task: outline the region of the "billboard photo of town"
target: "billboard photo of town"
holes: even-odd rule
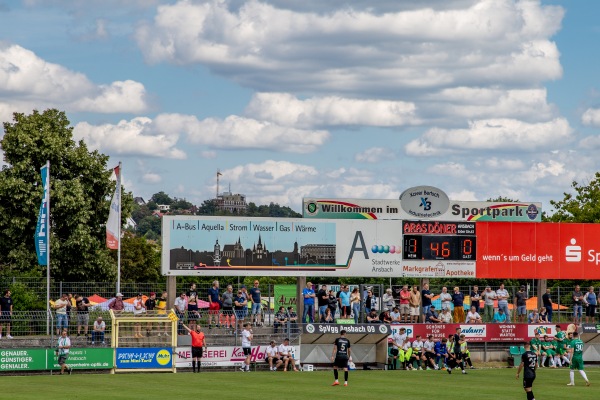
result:
[[[199,270],[242,269],[249,270],[275,269],[322,270],[335,269],[336,261],[336,223],[320,222],[288,222],[284,220],[266,219],[259,220],[238,218],[206,219],[185,218],[169,220],[170,252],[170,270]]]

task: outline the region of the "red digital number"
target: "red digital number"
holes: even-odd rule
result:
[[[464,255],[468,255],[472,254],[473,246],[472,240],[470,239],[465,239],[463,242],[463,253]]]
[[[439,258],[440,257],[444,258],[448,258],[450,255],[449,241],[445,241],[443,242],[431,242],[430,245],[430,249],[432,256]]]

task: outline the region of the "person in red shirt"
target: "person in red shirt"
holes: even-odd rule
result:
[[[196,364],[197,366],[197,372],[200,373],[201,364],[201,360],[203,356],[203,352],[206,351],[206,346],[205,335],[202,331],[200,325],[195,325],[195,330],[191,329],[183,323],[183,326],[190,334],[192,338],[192,364],[193,372],[196,372]]]

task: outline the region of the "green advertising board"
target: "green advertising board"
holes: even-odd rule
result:
[[[32,370],[46,370],[46,349],[2,349],[0,352],[0,372]]]
[[[75,348],[70,350],[67,364],[74,369],[110,369],[114,367],[114,349],[110,348]],[[58,361],[58,357],[53,350],[48,350],[47,361],[48,369],[61,369],[57,362]]]
[[[292,306],[296,310],[296,302],[297,298],[296,285],[275,285],[274,289],[275,301],[275,307],[274,311],[277,312],[281,306],[285,307],[287,310],[287,307]]]

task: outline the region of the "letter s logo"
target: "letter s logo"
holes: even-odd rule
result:
[[[566,246],[565,249],[565,258],[567,262],[580,262],[582,257],[581,256],[581,246],[576,245],[576,240],[577,239],[573,238],[570,241],[571,245]]]

